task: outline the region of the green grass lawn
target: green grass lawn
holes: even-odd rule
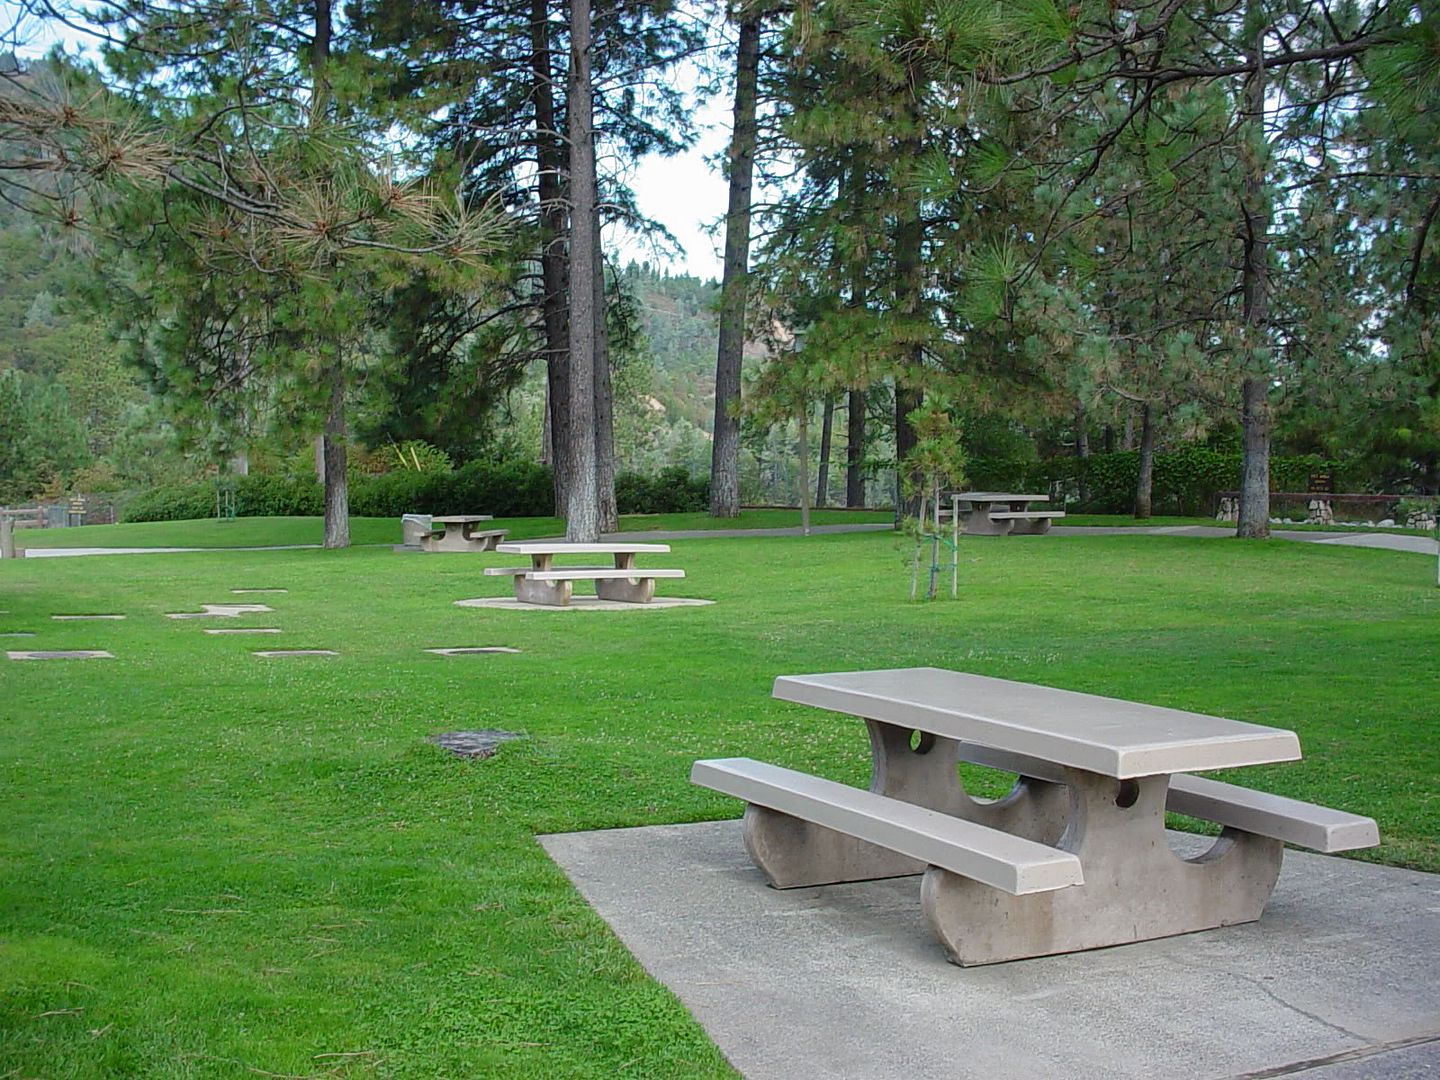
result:
[[[888,533],[680,541],[662,562],[688,571],[661,592],[716,599],[713,607],[618,613],[457,609],[452,600],[505,593],[507,582],[478,573],[508,557],[398,555],[384,548],[121,556],[0,563],[0,631],[35,630],[7,648],[106,648],[116,660],[0,665],[0,1077],[693,1077],[733,1075],[688,1013],[641,969],[538,847],[534,834],[736,817],[739,804],[687,783],[695,757],[748,755],[863,785],[870,755],[859,722],[770,699],[776,674],[930,664],[1281,725],[1300,732],[1305,761],[1238,771],[1231,780],[1376,816],[1386,843],[1372,858],[1440,871],[1440,796],[1432,660],[1440,646],[1440,600],[1430,559],[1405,553],[1284,543],[1117,536],[963,540],[961,601],[910,604],[905,553]],[[232,587],[284,587],[271,612],[222,625],[278,625],[275,638],[214,637],[161,613],[230,600]],[[485,763],[454,759],[425,740],[433,733],[486,726],[526,733]],[[441,659],[422,648],[508,644],[521,654]],[[331,659],[258,660],[252,648],[333,647]],[[124,622],[52,623],[59,612],[126,612]],[[971,770],[977,790],[999,792],[999,777]]]
[[[16,532],[17,545],[28,548],[63,547],[190,547],[213,548],[319,544],[323,534],[323,520],[318,517],[244,517],[224,522],[211,519],[157,523],[127,523],[52,529],[23,529]],[[620,521],[622,531],[692,530],[726,528],[770,528],[799,526],[799,511],[761,509],[745,510],[735,519],[717,519],[703,513],[624,515]],[[360,545],[401,543],[399,519],[351,517],[352,544]],[[520,539],[563,534],[564,522],[557,518],[497,519],[494,527],[509,529],[511,538]],[[886,522],[894,520],[890,511],[815,510],[812,514],[813,524],[821,525],[860,522]]]

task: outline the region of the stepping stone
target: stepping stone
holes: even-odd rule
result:
[[[100,658],[113,658],[112,654],[107,651],[99,650],[70,650],[66,651],[7,651],[7,657],[11,660],[65,660],[74,659],[78,660]]]
[[[288,589],[284,588],[238,588],[229,590],[233,594],[283,594],[288,593]]]
[[[32,632],[0,632],[0,637],[10,637],[14,638],[29,637],[33,637],[36,635]]]
[[[294,650],[279,650],[255,651],[253,655],[264,658],[280,658],[310,656],[338,656],[336,651],[322,649],[298,649]]]
[[[518,654],[521,650],[508,647],[452,647],[448,648],[432,648],[423,650],[428,653],[445,656],[455,656],[479,654]]]
[[[51,615],[52,620],[59,621],[89,621],[112,620],[123,620],[128,617],[123,614],[67,614],[65,615]]]
[[[431,736],[428,739],[459,757],[483,759],[492,756],[503,742],[524,737],[517,733],[494,729],[485,729],[476,731],[443,733]]]
[[[219,617],[237,617],[241,614],[271,612],[275,609],[263,604],[204,604],[200,612],[166,613],[166,618],[179,619],[189,619]]]
[[[277,634],[283,631],[279,628],[205,628],[204,633],[212,635]]]

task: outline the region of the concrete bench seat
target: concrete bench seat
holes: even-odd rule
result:
[[[1013,895],[1047,892],[1083,883],[1080,861],[1075,855],[995,829],[917,805],[775,765],[744,758],[696,761],[691,771],[691,782],[744,800],[752,807],[761,807],[850,836]],[[762,865],[774,884],[776,878]]]
[[[989,517],[993,520],[1027,520],[1064,518],[1067,514],[1063,511],[1047,511],[991,511]]]
[[[621,568],[609,567],[560,567],[545,571],[526,571],[527,577],[535,581],[598,580],[658,578],[685,578],[685,571],[678,569]]]
[[[1198,776],[1172,774],[1164,807],[1170,811],[1322,853],[1329,853],[1373,847],[1379,844],[1378,827],[1374,819],[1298,800]],[[1064,783],[1064,770],[1049,761],[961,742],[959,756],[969,762],[1055,783]]]

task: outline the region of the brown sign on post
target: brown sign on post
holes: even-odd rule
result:
[[[1308,492],[1312,494],[1333,494],[1333,478],[1329,472],[1311,473],[1308,483]]]

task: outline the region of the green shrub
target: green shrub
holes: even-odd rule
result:
[[[407,513],[449,514],[485,513],[500,517],[541,517],[554,515],[553,474],[548,467],[525,461],[471,462],[457,470],[430,472],[397,471],[379,475],[351,475],[349,487],[350,512],[362,517],[398,517]],[[692,477],[683,467],[670,467],[653,476],[626,473],[616,478],[617,503],[621,513],[656,513],[702,511],[708,504],[708,481]],[[323,512],[323,488],[317,480],[256,474],[234,481],[237,516],[317,516]],[[216,514],[216,482],[208,481],[157,489],[140,494],[125,508],[125,521],[203,519]]]
[[[1154,462],[1152,505],[1155,514],[1207,515],[1213,512],[1218,491],[1238,490],[1241,474],[1241,454],[1195,445],[1174,451],[1156,452]],[[1099,513],[1125,513],[1132,510],[1139,469],[1139,451],[1126,451],[1093,455],[1085,459],[1065,458],[1046,463],[1050,468],[1049,478],[1077,494],[1083,482],[1087,497],[1082,508]],[[1340,463],[1325,460],[1316,455],[1271,457],[1271,491],[1305,492],[1312,474],[1329,471],[1338,491],[1345,482]]]
[[[619,474],[616,479],[616,497],[618,512],[624,514],[693,512],[706,510],[709,500],[709,480],[693,477],[685,467],[673,466],[663,469],[653,476],[635,473]]]
[[[125,508],[123,520],[129,522],[141,522],[200,519],[214,516],[216,511],[216,490],[214,484],[199,482],[191,484],[164,486],[138,494]]]

